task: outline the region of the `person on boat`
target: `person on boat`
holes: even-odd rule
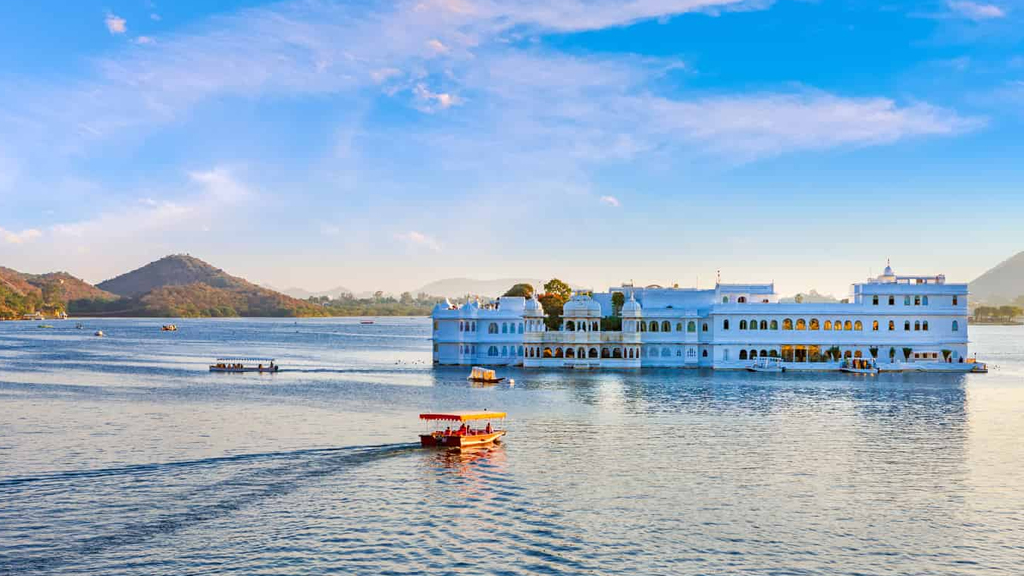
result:
[[[450,436],[452,435],[452,431],[450,426],[448,426],[444,431],[444,436]]]
[[[492,427],[490,422],[488,422],[485,428],[485,433],[488,434],[492,433],[493,431]]]
[[[467,425],[463,423],[459,429],[458,431],[458,435],[462,436],[467,434]]]

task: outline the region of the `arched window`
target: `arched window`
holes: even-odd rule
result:
[[[739,330],[746,330],[747,328],[747,321],[745,320],[741,320],[739,324]]]
[[[905,306],[909,306],[911,302],[910,296],[908,294],[904,299],[904,304]]]
[[[523,346],[518,346],[518,356],[522,357],[523,355]]]
[[[783,322],[782,326],[783,330],[792,330],[793,328],[793,320],[788,318],[783,320]]]
[[[832,328],[832,323],[829,319],[824,322],[824,330],[828,331],[833,329]]]
[[[810,320],[810,321],[808,329],[811,330],[816,330],[814,331],[820,330],[820,324],[818,319],[814,318]]]
[[[682,351],[681,349],[677,349],[675,354],[677,357],[681,357],[682,355]]]
[[[916,331],[920,331],[920,321],[915,321],[914,326],[914,330]]]
[[[895,329],[895,325],[894,321],[890,320],[888,323],[888,330],[890,331],[894,331]]]
[[[846,319],[843,326],[844,330],[849,331],[853,329],[853,325],[851,321],[847,320]]]
[[[863,330],[863,326],[861,321],[859,320],[854,323],[853,329],[857,331],[861,331]]]
[[[575,331],[575,322],[571,320],[567,321],[566,320],[565,327],[566,331]]]
[[[872,324],[872,330],[874,331],[878,331],[879,329],[879,322],[876,320],[874,320]]]
[[[488,350],[488,356],[494,357],[498,356],[498,348],[495,346],[490,346]]]
[[[926,306],[929,305],[929,300],[927,295],[926,295],[922,297],[922,305]]]
[[[916,295],[914,297],[914,305],[916,306],[920,306],[922,302],[921,297],[922,296]]]
[[[477,330],[475,321],[471,323],[471,331],[475,331],[474,332]]]
[[[952,304],[953,306],[957,306],[958,304],[958,297],[959,296],[956,295],[952,296]]]
[[[761,320],[760,323],[760,330],[767,330],[768,328],[768,324],[766,320]]]
[[[495,322],[490,322],[488,328],[488,333],[491,334],[497,334],[498,332],[498,326]]]
[[[872,298],[872,304],[877,306],[879,303],[879,297],[876,295],[875,294]]]
[[[708,356],[708,352],[706,349],[702,351],[702,357],[707,358]]]
[[[689,321],[687,324],[687,331],[688,333],[692,333],[696,332],[696,323],[693,321]],[[705,331],[706,329],[706,324],[705,326]]]
[[[563,358],[563,349],[559,347],[555,349],[555,358]]]
[[[614,348],[612,352],[612,357],[617,359],[621,359],[622,357],[622,350],[619,348]]]
[[[587,351],[583,347],[579,347],[577,351],[577,357],[581,359],[583,359],[587,357]]]
[[[501,356],[504,357],[508,355],[508,351],[507,346],[502,346],[501,352]]]
[[[461,332],[465,331],[465,323],[460,321],[459,326],[460,333]]]
[[[708,324],[706,323],[702,323],[702,332],[707,332],[708,330]]]
[[[740,303],[746,303],[747,300],[746,297],[742,296],[738,298],[737,302]]]
[[[766,349],[761,349],[760,352],[759,356],[762,357],[767,357],[768,355],[768,353]]]
[[[857,350],[856,352],[855,350],[854,357],[857,358],[862,358],[863,356],[863,355],[861,350]]]
[[[724,296],[722,299],[722,303],[725,304],[729,303],[729,298],[728,296]]]
[[[922,330],[924,331],[928,331],[929,327],[928,326],[928,321],[923,321],[922,324]]]
[[[508,332],[508,327],[507,323],[502,323],[501,328],[501,330],[503,334]]]
[[[895,304],[895,297],[892,295],[891,294],[888,298],[888,305],[892,306],[893,305]]]
[[[770,324],[770,329],[773,330],[778,330],[778,324],[777,320],[772,320]]]
[[[833,324],[833,330],[836,331],[842,331],[843,329],[843,325],[841,320],[835,320]]]
[[[521,334],[524,332],[524,325],[523,323],[519,323],[518,328],[518,333]]]
[[[723,321],[723,330],[728,330],[729,328],[729,321],[730,320],[726,319],[724,320]]]
[[[850,350],[846,350],[843,355],[844,357],[844,358],[848,359],[851,358],[852,354]]]
[[[573,348],[567,348],[565,351],[565,357],[568,358],[575,358],[576,354],[575,349]]]
[[[753,359],[757,357],[757,350],[753,349],[751,349],[748,355],[750,359]]]
[[[957,320],[953,320],[952,323],[952,331],[954,332],[958,332],[959,328],[959,325]]]
[[[682,322],[677,322],[675,329],[678,332],[682,332],[683,330],[683,326]]]
[[[640,333],[641,332],[645,332],[646,330],[646,323],[642,321],[639,321],[638,324]]]
[[[590,348],[588,355],[589,358],[598,358],[599,356],[599,351],[595,348]]]
[[[671,353],[669,349],[667,348],[662,348],[661,351],[661,356],[664,357],[670,357]]]
[[[908,319],[906,322],[905,320],[904,329],[906,331],[910,331],[910,322]]]
[[[750,320],[748,325],[750,330],[757,330],[758,328],[758,321],[756,320]]]
[[[797,320],[796,325],[796,329],[799,330],[806,330],[806,321],[802,318]]]
[[[746,350],[740,350],[739,355],[739,359],[742,360],[746,360],[748,359]]]
[[[669,321],[663,321],[661,325],[661,331],[664,332],[671,332],[671,325]]]

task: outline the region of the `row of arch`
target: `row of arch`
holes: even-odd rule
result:
[[[604,347],[600,348],[594,347],[557,347],[526,347],[526,358],[569,358],[636,359],[644,357],[672,357],[672,350],[668,347],[627,347],[623,348],[617,347],[612,348]],[[697,350],[693,346],[686,349],[686,356],[692,358],[697,357]],[[675,348],[675,356],[683,357],[683,348]],[[701,351],[701,356],[707,358],[709,352],[705,349]]]
[[[929,297],[926,295],[905,295],[903,301],[903,306],[929,306]],[[888,305],[894,306],[896,301],[896,295],[888,295]],[[875,294],[872,298],[872,305],[880,305],[880,296]],[[958,306],[958,299],[957,295],[952,295],[952,306]]]
[[[693,333],[697,331],[697,323],[691,320],[684,323],[680,321],[675,323],[673,328],[673,323],[667,320],[659,321],[652,320],[647,322],[639,321],[636,325],[640,332],[683,332],[684,330],[689,333]],[[707,332],[708,328],[707,323],[702,323],[702,331]]]
[[[566,320],[563,326],[563,331],[600,331],[600,323],[597,321],[592,321],[580,320],[576,321],[570,320]]]
[[[840,320],[825,320],[822,324],[816,317],[809,320],[800,318],[795,321],[788,318],[783,320],[781,324],[782,330],[841,331],[863,331],[862,321]],[[753,320],[740,319],[738,326],[738,330],[778,330],[780,325],[777,320]],[[929,322],[925,320],[904,320],[904,331],[929,331]],[[880,322],[875,319],[872,323],[872,331],[880,331]],[[959,332],[959,324],[957,320],[952,320],[951,331]],[[888,323],[888,331],[896,331],[896,322],[891,320]],[[725,319],[722,326],[723,330],[730,330],[730,320]]]
[[[498,346],[493,345],[488,348],[488,357],[522,357],[524,354],[524,346],[502,346],[501,345],[500,352]],[[475,353],[475,346],[474,351]]]

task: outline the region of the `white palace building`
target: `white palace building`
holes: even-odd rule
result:
[[[433,310],[433,363],[441,365],[493,365],[574,368],[626,368],[659,367],[741,369],[750,366],[754,357],[779,357],[787,369],[831,370],[839,367],[830,350],[845,358],[876,358],[881,369],[958,370],[966,367],[968,339],[967,284],[948,284],[943,276],[897,276],[888,265],[881,276],[853,285],[851,299],[842,303],[780,303],[773,284],[717,284],[714,289],[643,287],[625,285],[596,294],[577,293],[565,304],[559,330],[547,330],[544,311],[537,298],[503,297],[487,305],[473,302],[460,306],[440,302]],[[602,318],[612,315],[614,293],[622,292],[621,330],[602,330]]]

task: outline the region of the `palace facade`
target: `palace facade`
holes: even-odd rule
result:
[[[433,311],[433,362],[442,365],[507,365],[529,367],[608,368],[674,367],[747,368],[757,356],[779,357],[788,369],[836,369],[840,358],[876,358],[880,367],[896,368],[914,363],[916,369],[956,369],[968,355],[967,285],[947,283],[944,276],[897,276],[888,265],[882,275],[854,285],[850,299],[841,303],[780,303],[773,284],[717,284],[714,289],[620,286],[603,293],[575,293],[565,305],[558,330],[547,329],[542,304],[535,298],[503,297],[485,305],[474,301],[459,307],[440,302]],[[612,310],[616,292],[622,294],[622,310]]]

